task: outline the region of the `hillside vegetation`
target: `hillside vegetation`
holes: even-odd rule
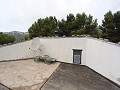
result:
[[[0,45],[11,43],[13,43],[15,41],[15,37],[11,35],[0,33]]]

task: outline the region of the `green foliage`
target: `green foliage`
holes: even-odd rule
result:
[[[97,32],[95,33],[94,34],[98,34],[99,33],[97,29],[97,24],[98,26],[96,18],[95,20],[93,20],[93,16],[89,15],[88,17],[85,13],[79,14],[79,12],[76,16],[76,17],[72,14],[67,15],[67,20],[66,21],[62,19],[63,20],[59,21],[58,27],[59,25],[59,35],[62,36],[62,35],[71,36],[72,34],[76,35],[87,34],[92,35],[90,36],[94,37],[93,32]]]
[[[11,35],[0,33],[0,45],[11,43],[13,43],[15,41],[15,37]]]
[[[115,43],[120,42],[120,11],[115,12],[117,13],[112,14],[112,12],[111,11],[107,12],[104,16],[104,20],[102,22],[102,26],[99,27],[102,29],[102,37],[105,38],[109,39],[110,41],[115,42]]]
[[[32,26],[28,29],[29,33],[29,36],[30,38],[44,36],[54,36],[55,32],[56,31],[57,31],[59,36],[64,36],[62,35],[68,36],[72,36],[74,33],[75,35],[88,34],[92,36],[93,37],[97,37],[95,36],[99,37],[98,34],[99,33],[97,27],[98,23],[97,25],[97,20],[95,20],[97,19],[93,20],[93,16],[90,15],[88,16],[84,13],[81,14],[79,13],[75,16],[72,14],[67,15],[66,20],[63,19],[59,21],[55,18],[57,17],[52,17],[52,16],[44,18],[45,19],[38,19],[38,21],[32,24]],[[97,35],[94,35],[95,34]]]
[[[49,16],[51,17],[47,17],[44,19],[40,19],[42,18],[38,19],[38,21],[33,24],[32,25],[28,30],[29,34],[29,36],[30,38],[44,36],[53,36],[55,31],[57,30],[57,22],[58,24],[56,17],[55,17]]]
[[[28,34],[27,36],[26,34],[24,37],[24,40],[28,40],[29,38]]]

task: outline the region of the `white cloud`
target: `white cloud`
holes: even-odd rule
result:
[[[118,0],[0,0],[1,1],[0,6],[0,12],[1,10],[0,17],[0,31],[9,31],[16,30],[23,31],[27,31],[27,30],[31,25],[31,24],[39,18],[43,18],[47,16],[55,16],[59,19],[66,18],[66,15],[70,13],[74,13],[73,14],[85,12],[85,13],[90,14],[94,16],[94,18],[97,18],[99,23],[101,23],[102,19],[104,15],[107,11],[112,10],[114,12],[115,12],[120,9],[120,1]]]

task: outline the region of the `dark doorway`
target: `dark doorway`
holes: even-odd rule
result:
[[[74,49],[73,50],[73,63],[77,64],[81,64],[81,56],[82,50]]]

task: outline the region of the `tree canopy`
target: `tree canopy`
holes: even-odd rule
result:
[[[67,15],[67,20],[63,20],[63,18],[60,22],[59,20],[59,26],[58,24],[59,28],[60,32],[59,30],[60,37],[62,35],[70,36],[73,35],[78,35],[85,34],[89,35],[93,37],[99,37],[98,34],[99,32],[97,27],[98,23],[97,24],[97,19],[93,20],[93,16],[89,15],[88,16],[84,13],[81,14],[79,13],[75,16],[72,14]]]
[[[5,34],[4,35],[1,31],[0,33],[0,45],[11,43],[13,43],[15,41],[15,37],[11,35]]]
[[[57,28],[58,23],[56,17],[55,17],[49,16],[51,17],[46,17],[45,19],[41,19],[41,18],[36,21],[38,22],[34,22],[30,28],[28,29],[29,35],[30,38],[34,37],[45,36],[53,36],[55,31],[56,31],[58,27]]]
[[[120,11],[115,12],[117,13],[113,13],[111,11],[107,12],[104,16],[104,20],[102,21],[102,25],[100,27],[102,30],[102,37],[105,38],[109,39],[110,41],[115,42],[115,43],[120,42]]]
[[[41,19],[41,18],[36,21],[38,22],[34,22],[30,28],[28,29],[29,35],[30,38],[34,37],[45,36],[53,36],[55,35],[55,31],[57,31],[59,36],[64,36],[62,35],[68,36],[72,36],[73,34],[77,35],[86,34],[91,35],[93,37],[99,37],[99,32],[97,28],[98,22],[97,24],[97,19],[95,19],[94,21],[93,16],[89,15],[88,16],[84,13],[80,14],[81,13],[76,14],[76,16],[72,15],[74,14],[68,14],[65,21],[64,19],[61,20],[57,20],[55,16],[54,17],[52,16]]]
[[[108,12],[104,15],[104,20],[102,20],[102,25],[98,27],[97,19],[93,19],[93,16],[91,15],[86,15],[85,13],[79,14],[81,13],[78,13],[75,15],[71,13],[66,16],[66,19],[57,20],[57,18],[52,16],[48,17],[41,19],[43,18],[38,19],[37,21],[33,23],[31,27],[28,29],[29,35],[30,38],[44,36],[42,37],[46,36],[44,37],[50,36],[54,36],[56,31],[59,37],[60,36],[64,36],[64,35],[68,37],[69,36],[76,35],[80,35],[84,34],[89,35],[92,37],[100,38],[98,37],[100,37],[108,39],[113,42],[118,43],[116,42],[120,42],[120,11],[115,12],[117,13],[113,13],[110,11]]]

